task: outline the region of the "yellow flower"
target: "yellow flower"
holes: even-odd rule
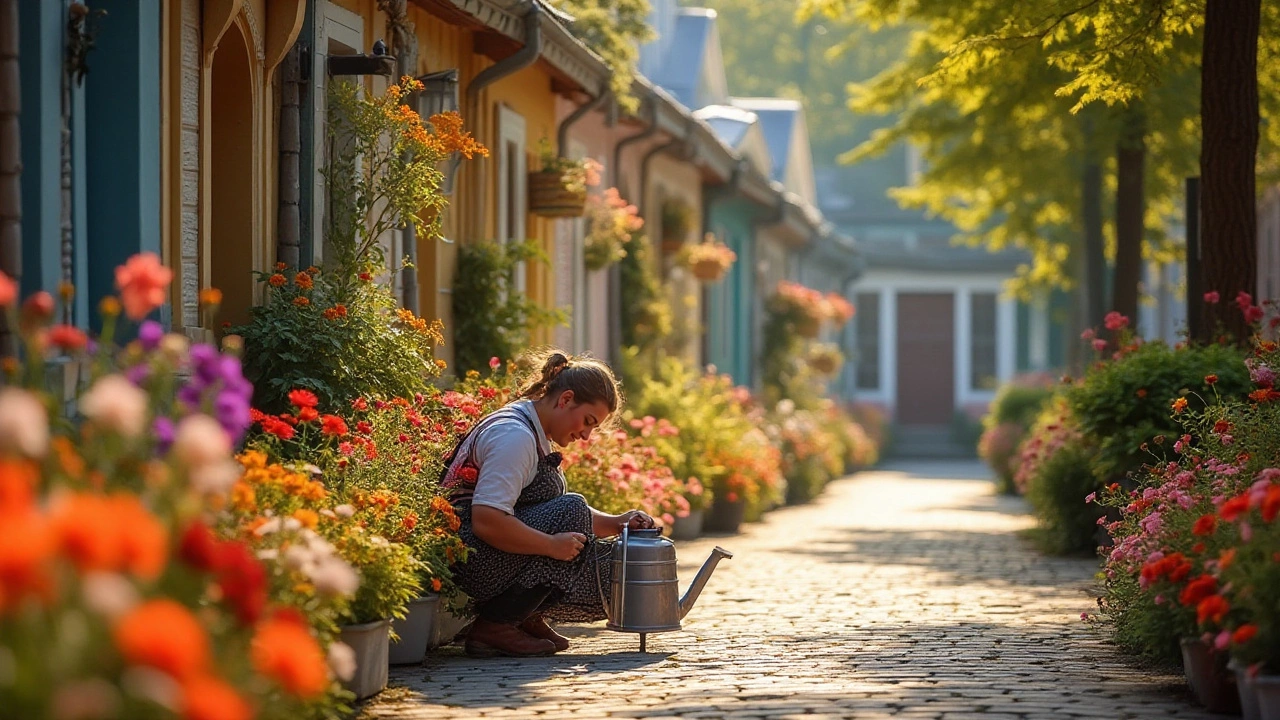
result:
[[[104,296],[99,304],[99,312],[105,317],[112,318],[118,316],[121,312],[122,308],[118,299],[113,296]]]
[[[219,289],[210,287],[200,291],[199,296],[199,302],[203,305],[219,305],[222,303],[223,295]]]

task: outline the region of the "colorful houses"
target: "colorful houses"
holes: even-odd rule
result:
[[[536,339],[611,358],[618,354],[620,279],[615,270],[588,270],[583,261],[584,220],[543,216],[530,207],[528,181],[544,150],[563,157],[593,157],[603,168],[604,183],[637,207],[655,251],[653,262],[674,302],[698,330],[678,349],[689,361],[715,364],[743,384],[755,384],[763,301],[781,279],[800,280],[843,293],[860,267],[852,241],[834,234],[814,206],[816,196],[802,114],[795,103],[729,98],[715,50],[714,13],[658,8],[653,19],[662,39],[646,50],[642,71],[665,58],[667,66],[635,82],[636,109],[627,113],[609,91],[612,69],[572,33],[573,20],[541,0],[150,0],[116,4],[103,1],[87,5],[0,3],[14,23],[0,23],[0,63],[17,64],[19,87],[0,92],[0,123],[6,153],[20,148],[20,165],[5,154],[0,165],[0,268],[20,278],[23,295],[74,283],[78,293],[68,320],[85,326],[98,299],[114,290],[110,269],[135,252],[155,251],[176,274],[163,322],[194,337],[215,336],[224,322],[242,322],[262,296],[253,274],[281,262],[298,267],[324,263],[328,201],[342,186],[326,179],[328,94],[334,83],[351,83],[377,94],[402,73],[421,78],[427,89],[412,101],[423,114],[456,108],[491,157],[447,169],[450,204],[442,219],[444,242],[399,229],[384,236],[388,276],[406,307],[450,325],[457,247],[471,242],[533,240],[551,261],[523,267],[515,285],[541,306],[568,310],[569,325],[543,331]],[[681,247],[711,233],[739,255],[728,277],[715,285],[700,284],[673,260]],[[223,312],[217,323],[199,312],[199,293],[210,286],[223,290]],[[694,76],[675,81],[689,47],[678,37],[702,32],[702,62],[686,64]]]

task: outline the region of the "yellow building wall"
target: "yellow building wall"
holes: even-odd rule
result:
[[[409,17],[418,43],[415,75],[455,68],[459,71],[459,110],[469,131],[494,154],[489,157],[463,161],[458,169],[452,197],[442,219],[443,237],[451,242],[419,237],[415,255],[418,267],[420,312],[423,316],[441,319],[445,325],[445,345],[437,355],[452,363],[452,287],[459,243],[486,241],[497,237],[498,163],[496,157],[498,141],[498,107],[503,104],[524,117],[526,124],[526,166],[531,170],[537,168],[537,146],[542,137],[554,141],[556,130],[555,98],[549,73],[536,63],[485,87],[473,103],[468,101],[467,90],[475,76],[494,62],[474,51],[475,32],[449,23],[411,4]],[[385,14],[377,10],[375,0],[330,0],[340,6],[357,13],[365,20],[364,35],[371,43],[378,38],[388,38]],[[548,262],[528,267],[526,289],[531,299],[545,307],[554,307],[555,280]],[[554,240],[554,221],[526,213],[526,233],[551,257]],[[534,336],[535,343],[551,342],[552,329],[539,329]],[[378,89],[371,81],[370,90]]]

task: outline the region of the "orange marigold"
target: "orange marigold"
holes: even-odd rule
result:
[[[52,599],[53,580],[47,565],[56,550],[55,537],[46,519],[32,507],[22,511],[0,513],[0,616],[17,607],[25,598],[33,595],[41,597],[47,601]]]
[[[313,288],[314,284],[313,278],[307,272],[300,272],[295,275],[294,282],[298,287],[308,290]]]
[[[319,514],[315,511],[303,508],[295,511],[291,516],[300,522],[305,528],[315,529],[319,521]]]
[[[203,305],[221,305],[223,298],[223,294],[219,289],[210,287],[200,291],[199,296],[199,302]]]
[[[251,660],[256,671],[272,679],[293,696],[305,699],[313,698],[324,692],[329,683],[327,662],[323,651],[302,620],[292,613],[280,613],[259,623],[251,647]]]
[[[278,272],[268,278],[268,283],[274,287],[282,287],[288,282],[286,277]]]
[[[136,496],[123,494],[110,497],[88,494],[71,494],[63,498],[52,510],[53,525],[61,552],[83,572],[127,570],[144,579],[154,579],[163,570],[167,556],[167,533],[163,525],[144,507]]]
[[[307,306],[311,303],[308,297],[302,296],[298,296],[293,299],[293,304],[302,307]]]
[[[10,511],[27,510],[34,504],[34,494],[39,478],[37,467],[28,461],[0,460],[0,514]],[[54,443],[55,451],[60,447],[58,441],[63,438],[55,438]]]
[[[171,599],[155,599],[139,605],[120,618],[113,629],[113,638],[123,657],[130,664],[148,666],[164,672],[178,680],[190,679],[202,673],[209,663],[210,651],[209,640],[205,630],[188,608]]]
[[[211,675],[201,675],[189,679],[182,684],[181,712],[183,720],[251,720],[255,716],[254,707],[230,685]]]

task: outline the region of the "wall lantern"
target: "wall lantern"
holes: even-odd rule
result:
[[[425,120],[438,113],[457,112],[459,105],[459,92],[458,69],[448,69],[423,75],[417,78],[425,86],[417,98],[417,109],[420,116]],[[445,195],[452,195],[454,178],[461,159],[455,152],[445,163],[444,174],[441,190]]]
[[[330,76],[348,76],[379,75],[389,77],[394,77],[396,69],[396,57],[387,54],[387,45],[380,39],[373,46],[369,55],[362,54],[344,55],[330,55],[327,60],[327,71]]]

